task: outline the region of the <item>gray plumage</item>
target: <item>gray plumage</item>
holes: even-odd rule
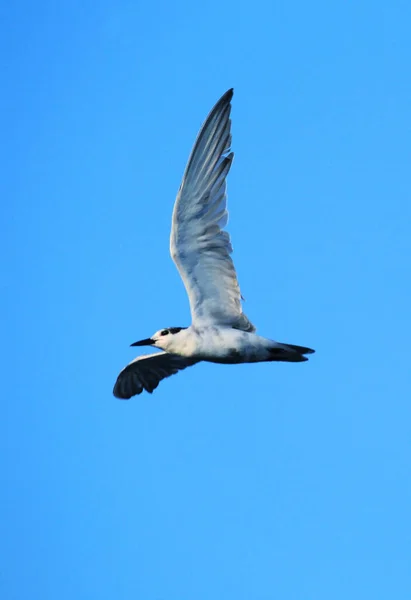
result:
[[[229,89],[221,98],[210,113],[202,127],[192,150],[175,203],[172,219],[172,226],[170,240],[170,252],[186,288],[189,299],[193,326],[200,326],[212,322],[246,331],[255,331],[254,327],[242,311],[240,290],[234,265],[231,258],[232,248],[229,233],[223,230],[228,220],[228,213],[226,203],[226,177],[230,169],[234,155],[231,151],[231,122],[230,115],[233,90]]]

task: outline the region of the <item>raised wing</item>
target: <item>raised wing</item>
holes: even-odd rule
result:
[[[240,290],[233,262],[230,256],[232,249],[229,234],[223,230],[228,220],[228,213],[226,205],[226,177],[230,169],[234,154],[230,152],[231,140],[231,124],[230,115],[233,90],[231,89],[225,93],[212,110],[201,129],[190,156],[176,200],[173,213],[170,243],[170,252],[182,278],[189,297],[193,325],[197,326],[214,324],[230,326],[246,331],[255,331],[254,327],[242,311]]]
[[[155,354],[139,356],[126,366],[120,373],[115,384],[113,391],[114,396],[121,399],[128,399],[135,395],[139,394],[144,390],[151,393],[156,389],[161,380],[199,362],[196,360],[175,355],[164,352],[160,352]]]

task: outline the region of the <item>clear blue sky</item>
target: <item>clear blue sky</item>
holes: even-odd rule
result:
[[[2,114],[1,189],[3,278],[1,298],[4,336],[2,362],[0,592],[3,600],[361,600],[408,600],[411,596],[411,323],[411,220],[410,5],[409,1],[312,2],[149,2],[59,0],[52,2],[7,2],[1,9]],[[122,403],[111,395],[117,373],[137,352],[128,345],[164,326],[188,326],[190,315],[184,289],[167,251],[171,214],[184,166],[199,127],[218,97],[233,85],[233,168],[229,177],[230,232],[247,314],[264,336],[317,349],[307,364],[199,365],[163,382],[156,391]]]

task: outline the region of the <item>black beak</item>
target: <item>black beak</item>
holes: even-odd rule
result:
[[[149,346],[153,344],[154,344],[155,341],[153,339],[149,338],[145,339],[144,339],[131,344],[131,346]]]

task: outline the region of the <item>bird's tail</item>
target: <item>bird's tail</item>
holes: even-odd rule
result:
[[[309,360],[305,355],[314,353],[316,351],[310,348],[296,345],[279,343],[269,350],[272,357],[271,360],[275,361],[292,362],[301,362]]]

